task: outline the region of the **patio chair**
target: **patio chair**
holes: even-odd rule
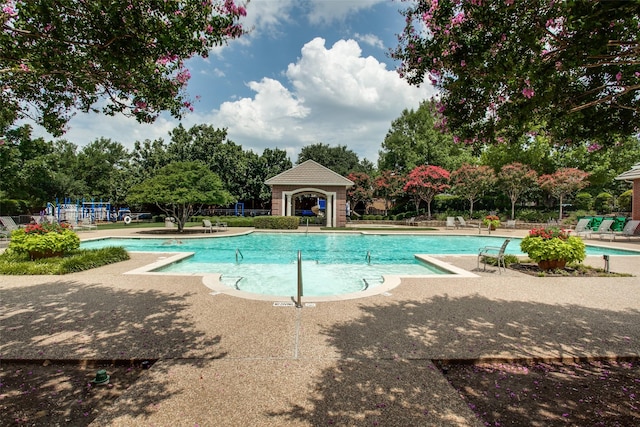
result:
[[[80,225],[81,229],[88,230],[97,230],[97,225],[92,223],[91,217],[84,217],[81,222]]]
[[[218,231],[222,230],[226,231],[227,229],[227,223],[225,222],[216,221],[215,226],[216,230]]]
[[[447,217],[446,220],[446,227],[447,229],[452,228],[457,228],[457,226],[455,222],[455,218],[453,217]]]
[[[500,247],[494,246],[486,246],[479,249],[477,261],[477,269],[479,269],[479,265],[482,260],[483,264],[483,271],[486,271],[486,262],[488,258],[496,259],[497,264],[499,273],[501,274],[501,266],[506,272],[506,265],[504,257],[506,248],[510,241],[510,239],[506,239]]]
[[[516,220],[507,220],[506,224],[506,228],[509,229],[516,229]]]
[[[593,231],[592,230],[592,234],[596,234],[598,235],[600,240],[602,240],[602,237],[607,235],[611,238],[609,239],[612,240],[614,231],[611,228],[615,220],[611,219],[604,219],[600,224],[597,230]]]
[[[622,231],[618,232],[613,232],[613,237],[614,241],[617,236],[628,238],[629,241],[631,237],[640,237],[640,230],[637,228],[640,224],[640,220],[629,220],[625,225]]]
[[[475,224],[470,222],[466,222],[462,216],[458,216],[457,219],[459,223],[459,227],[469,227],[474,228],[478,226],[478,224]]]
[[[0,217],[0,225],[1,223],[10,234],[13,231],[18,229],[19,227],[11,217],[7,216],[4,216]]]
[[[410,218],[405,220],[406,225],[412,226],[416,226],[419,224],[416,221],[416,217],[412,217]]]
[[[583,219],[579,219],[577,224],[576,225],[574,230],[573,230],[575,235],[580,237],[584,236],[585,237],[590,237],[591,235],[591,231],[593,231],[589,229],[589,225],[591,222],[591,218],[581,218]]]
[[[203,219],[203,227],[205,228],[204,232],[207,233],[207,232],[212,233],[213,231],[213,226],[210,220]]]

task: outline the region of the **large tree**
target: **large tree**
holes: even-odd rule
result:
[[[381,145],[378,163],[379,170],[391,170],[405,174],[419,165],[426,164],[436,164],[450,170],[458,168],[462,163],[472,161],[471,153],[469,149],[461,144],[454,143],[451,135],[436,128],[435,108],[434,103],[426,101],[421,103],[418,109],[405,109],[399,118],[394,120]]]
[[[358,155],[353,151],[342,145],[333,147],[322,143],[318,143],[303,147],[298,156],[297,165],[305,161],[312,160],[322,165],[343,176],[347,175],[351,172],[359,170],[360,166]]]
[[[360,172],[353,172],[346,177],[355,183],[353,186],[347,189],[347,196],[351,203],[351,209],[355,210],[357,204],[361,202],[363,204],[365,213],[367,213],[369,207],[373,201],[373,193],[374,189],[372,179],[368,174]]]
[[[526,165],[524,165],[518,162],[514,162],[503,166],[498,174],[498,177],[500,185],[511,201],[511,219],[515,219],[515,205],[519,198],[537,184],[537,173]]]
[[[562,220],[563,210],[563,198],[589,185],[587,179],[589,175],[588,173],[575,168],[562,168],[552,174],[541,175],[538,179],[538,183],[541,189],[548,192],[554,197],[558,199],[560,207],[559,212],[559,220]]]
[[[97,0],[0,0],[0,88],[0,136],[19,118],[32,117],[54,135],[60,135],[74,110],[95,111],[99,99],[103,102],[102,111],[107,114],[124,113],[144,122],[154,121],[160,111],[168,111],[177,117],[192,107],[184,88],[191,75],[184,62],[195,55],[206,57],[211,49],[243,34],[243,30],[237,20],[247,12],[231,0],[181,0],[167,1],[147,0],[125,1]]]
[[[464,1],[456,0],[417,0],[403,11],[406,16],[406,25],[393,56],[401,62],[399,73],[412,84],[421,84],[428,78],[441,92],[439,109],[451,130],[464,140],[494,141],[505,136],[518,136],[529,130],[532,122],[540,123],[559,141],[589,139],[608,144],[616,138],[637,133],[640,116],[640,62],[638,30],[640,23],[637,1],[527,0]]]
[[[496,182],[496,177],[494,172],[489,166],[480,166],[465,164],[451,173],[451,179],[453,183],[454,192],[468,200],[470,203],[470,216],[473,216],[473,210],[474,202],[478,200],[483,194],[487,190],[491,189]]]
[[[232,197],[223,187],[223,183],[217,175],[210,171],[206,165],[200,162],[174,162],[158,170],[155,175],[132,187],[129,191],[127,199],[131,204],[138,204],[153,203],[168,216],[174,217],[178,226],[178,232],[182,232],[185,224],[192,215],[203,205],[225,205],[232,201]]]
[[[451,187],[448,183],[450,178],[450,173],[446,170],[438,166],[426,165],[421,165],[413,169],[408,175],[403,190],[413,196],[417,213],[419,213],[419,206],[421,199],[427,203],[428,211],[428,218],[431,219],[431,203],[435,195]]]

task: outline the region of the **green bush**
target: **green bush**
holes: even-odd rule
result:
[[[257,217],[253,219],[253,224],[256,229],[297,229],[299,225],[300,217],[294,216],[263,216],[261,217]]]
[[[632,202],[633,190],[631,189],[626,191],[619,196],[617,200],[618,208],[619,211],[626,212],[631,212],[632,210]]]
[[[580,210],[588,210],[592,209],[593,203],[593,196],[586,192],[580,192],[575,196],[573,204],[575,209]]]
[[[574,236],[570,236],[565,232],[556,227],[532,229],[528,234],[521,242],[520,248],[523,252],[528,254],[529,258],[536,262],[547,260],[563,260],[568,263],[581,262],[586,258],[586,248],[584,242],[578,237]]]
[[[80,244],[80,240],[76,233],[68,226],[55,223],[51,224],[31,224],[24,228],[12,231],[10,242],[8,248],[18,254],[28,254],[33,259],[55,256],[59,256],[79,248]]]
[[[36,260],[31,260],[28,254],[21,254],[11,251],[7,251],[0,255],[0,274],[7,275],[58,275],[87,270],[109,264],[129,259],[129,254],[121,247],[109,247],[105,248],[92,250],[77,250],[64,257],[45,258]]]
[[[611,213],[613,208],[613,203],[614,199],[612,195],[606,192],[602,192],[595,197],[594,204],[594,208],[598,213],[605,214]]]

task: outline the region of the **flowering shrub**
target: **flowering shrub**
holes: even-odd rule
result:
[[[586,251],[584,242],[579,237],[571,236],[565,231],[556,227],[531,229],[529,235],[523,239],[520,246],[523,252],[527,253],[530,259],[536,262],[551,260],[562,260],[569,263],[576,262],[582,262],[586,256]]]
[[[488,227],[489,226],[493,226],[491,227],[496,228],[500,226],[500,220],[498,216],[494,215],[487,215],[483,220],[483,224]]]
[[[33,259],[55,256],[61,256],[65,253],[79,248],[80,244],[80,240],[76,233],[66,224],[31,224],[22,229],[14,230],[11,235],[11,239],[9,245],[9,249],[19,254],[28,254]]]

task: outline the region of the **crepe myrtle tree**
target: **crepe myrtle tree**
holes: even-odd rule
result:
[[[431,219],[431,211],[430,206],[434,196],[451,187],[448,183],[450,178],[450,173],[445,169],[438,166],[428,165],[416,166],[408,175],[405,184],[403,188],[406,193],[412,195],[415,203],[417,213],[419,213],[419,206],[421,201],[425,201],[427,205],[428,218]]]
[[[497,180],[494,172],[489,166],[480,166],[467,164],[463,164],[461,167],[451,173],[451,178],[453,185],[454,192],[468,200],[470,203],[470,216],[473,216],[473,210],[474,202],[478,200],[483,194],[487,190],[491,189]]]
[[[193,56],[207,57],[211,49],[244,34],[238,19],[247,14],[245,8],[235,4],[233,0],[176,0],[168,1],[146,0],[0,0],[0,136],[17,120],[30,117],[55,136],[62,134],[68,121],[75,111],[101,111],[109,116],[121,112],[142,122],[153,122],[161,111],[169,111],[175,118],[194,108],[185,90],[190,74],[184,63]]]
[[[638,2],[621,0],[563,1],[537,0],[414,0],[400,12],[405,16],[406,25],[392,54],[400,63],[398,71],[410,84],[419,85],[428,80],[438,89],[442,124],[460,139],[470,143],[487,143],[513,140],[530,130],[532,123],[543,124],[544,128],[559,144],[586,139],[612,145],[619,137],[637,134],[640,116],[640,51]]]
[[[354,184],[353,186],[347,189],[347,196],[351,203],[352,209],[354,209],[358,203],[362,202],[364,207],[365,213],[367,213],[369,207],[373,201],[374,186],[371,178],[368,174],[361,172],[352,172],[347,175],[347,179],[351,180]]]
[[[589,173],[580,170],[575,168],[562,168],[551,174],[547,174],[543,175],[538,178],[538,183],[541,189],[546,191],[554,197],[558,199],[560,207],[559,214],[559,220],[562,220],[563,210],[563,198],[589,185],[588,181]]]
[[[127,203],[136,204],[153,203],[168,216],[175,218],[178,228],[178,232],[182,232],[187,221],[202,205],[226,205],[235,199],[223,188],[222,182],[218,176],[209,170],[207,166],[200,162],[174,162],[160,169],[152,176],[139,184],[133,186],[129,191],[127,198]]]
[[[400,174],[391,170],[382,170],[374,181],[374,196],[384,199],[385,205],[385,213],[389,210],[390,202],[397,197],[402,196],[404,181],[404,177]]]
[[[503,166],[498,174],[499,185],[507,195],[511,202],[511,220],[515,219],[515,204],[522,195],[537,184],[537,172],[518,162],[514,162]]]

